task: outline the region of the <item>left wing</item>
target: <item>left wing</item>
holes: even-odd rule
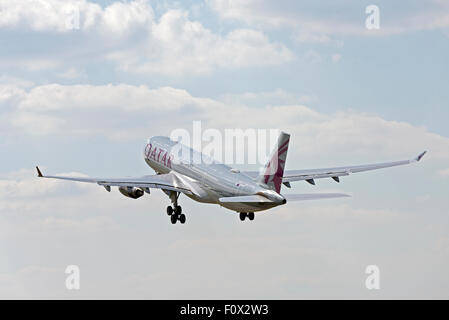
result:
[[[289,187],[289,182],[304,180],[311,184],[315,184],[315,179],[326,178],[333,178],[336,182],[340,182],[339,177],[361,172],[397,166],[406,165],[420,161],[427,152],[423,152],[416,158],[409,160],[364,165],[329,168],[310,169],[302,170],[285,170],[283,175],[282,182]],[[246,174],[254,179],[260,173],[252,171],[253,172],[242,172]]]
[[[111,186],[126,187],[149,188],[155,188],[180,192],[187,194],[193,194],[191,188],[184,183],[173,173],[154,175],[147,175],[140,177],[112,178],[88,178],[64,176],[51,176],[43,175],[40,169],[36,166],[38,177],[43,178],[57,179],[90,183],[95,183],[106,188],[109,192]]]

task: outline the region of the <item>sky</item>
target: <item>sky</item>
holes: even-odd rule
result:
[[[170,299],[449,299],[449,219],[447,190],[449,186],[449,76],[449,4],[444,0],[398,1],[308,1],[228,0],[176,1],[0,0],[0,298],[51,299],[105,298]],[[179,200],[187,217],[186,225],[171,225],[165,211],[170,199],[159,189],[137,200],[125,198],[115,189],[109,194],[100,186],[38,179],[33,167],[39,165],[45,173],[116,177],[153,174],[143,159],[143,146],[149,136],[166,135],[179,128],[191,131],[194,121],[200,121],[204,129],[279,129],[292,135],[285,169],[327,167],[409,159],[428,149],[429,153],[419,164],[344,177],[339,185],[330,179],[318,180],[316,186],[297,181],[287,193],[338,192],[350,193],[352,198],[290,203],[256,215],[255,221],[242,223],[237,215],[218,206],[198,203],[182,195]],[[80,290],[66,290],[66,266],[77,265],[80,269]],[[368,265],[377,265],[380,271],[380,290],[368,290],[365,285]],[[379,8],[379,29],[368,29],[366,7],[373,4]],[[239,165],[240,169],[253,169],[258,165]]]

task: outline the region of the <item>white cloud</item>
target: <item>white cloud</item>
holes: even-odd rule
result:
[[[388,2],[375,3],[380,7],[381,25],[379,30],[372,31],[365,28],[365,6],[358,5],[350,1],[337,4],[333,1],[320,2],[319,6],[300,3],[293,3],[286,1],[274,3],[270,1],[258,0],[233,1],[229,0],[207,0],[208,5],[222,18],[242,22],[262,29],[269,28],[289,28],[295,35],[295,39],[301,42],[333,43],[341,46],[341,42],[334,40],[333,36],[339,35],[360,36],[370,36],[389,35],[424,30],[445,29],[449,28],[449,16],[447,12],[447,2],[438,0],[423,1],[417,10],[393,10]],[[385,19],[387,10],[390,21]]]
[[[449,138],[430,132],[426,128],[414,126],[405,122],[387,120],[375,115],[347,111],[330,114],[321,113],[299,104],[275,104],[274,97],[269,104],[256,107],[247,105],[244,101],[257,99],[257,94],[245,93],[240,101],[236,95],[229,101],[192,96],[188,91],[167,87],[151,89],[145,86],[120,85],[69,85],[49,84],[25,90],[8,86],[5,95],[6,113],[4,119],[9,120],[10,133],[21,134],[25,133],[42,135],[55,134],[59,136],[74,135],[102,135],[114,139],[127,140],[144,139],[149,133],[148,127],[155,134],[170,134],[171,130],[180,127],[191,129],[193,120],[202,120],[207,127],[222,129],[227,128],[246,128],[251,117],[251,126],[258,128],[280,128],[294,135],[297,145],[295,149],[307,154],[321,155],[349,153],[353,155],[381,154],[387,156],[412,156],[421,151],[430,150],[429,158],[438,159],[449,159]],[[280,96],[279,100],[286,99],[286,93],[276,92],[273,97]],[[169,117],[171,125],[167,127],[164,121],[155,121]],[[111,113],[115,117],[104,117]],[[176,118],[171,117],[173,113],[177,114]]]
[[[111,84],[95,86],[96,85],[74,85],[68,86],[57,84],[51,84],[34,87],[25,98],[19,104],[17,109],[26,111],[43,112],[73,109],[120,109],[125,111],[150,110],[156,111],[160,109],[169,111],[178,109],[190,103],[195,103],[196,99],[184,90],[165,87],[154,89],[150,89],[145,86],[136,86],[124,84],[113,85]]]
[[[293,31],[295,35],[295,39],[301,42],[307,42],[326,43],[333,42],[340,45],[339,43],[332,40],[331,35],[340,34],[345,34],[358,35],[367,33],[363,23],[356,24],[344,19],[336,20],[333,16],[326,19],[318,18],[309,13],[307,14],[308,10],[301,10],[301,4],[282,3],[284,5],[278,5],[267,1],[249,0],[241,1],[219,0],[208,0],[207,2],[212,9],[220,16],[225,19],[229,19],[237,21],[242,21],[248,25],[255,26],[262,29],[271,28],[288,28]],[[328,6],[332,7],[334,5],[329,2]]]
[[[156,21],[153,10],[148,1],[140,0],[129,2],[114,2],[105,8],[85,0],[58,1],[54,0],[30,1],[1,1],[0,28],[9,28],[14,30],[22,28],[38,32],[56,32],[75,39],[81,38],[90,43],[88,49],[80,46],[65,48],[74,56],[90,56],[106,58],[115,63],[120,70],[141,73],[154,73],[172,76],[189,75],[204,75],[220,68],[241,68],[276,65],[282,64],[294,60],[294,54],[283,44],[270,41],[264,33],[251,29],[234,29],[224,34],[217,33],[203,26],[200,22],[190,20],[188,11],[169,9]],[[9,65],[15,63],[21,68],[32,71],[37,71],[45,69],[65,68],[66,61],[59,56],[40,58],[36,57],[32,58],[18,56],[3,58],[3,63]],[[70,8],[78,8],[80,13],[79,30],[71,25]],[[74,73],[67,74],[67,69],[63,75],[73,78]]]
[[[149,26],[154,17],[153,11],[147,0],[136,0],[138,1],[126,2],[113,2],[112,4],[105,8],[103,12],[102,23],[106,28],[109,31],[115,34],[122,33],[141,26]]]
[[[283,64],[294,59],[293,53],[282,44],[270,42],[268,38],[261,32],[249,29],[236,29],[223,36],[215,33],[208,29],[198,22],[190,20],[187,12],[179,10],[169,10],[160,18],[159,22],[153,24],[147,45],[121,50],[108,54],[108,57],[118,63],[121,69],[140,73],[147,72],[165,74],[174,76],[188,74],[206,74],[218,68],[234,68]]]
[[[10,88],[26,88],[31,87],[35,84],[32,81],[13,77],[7,75],[3,75],[1,76],[0,77],[0,90],[4,90],[7,86],[5,85],[8,85],[12,87]]]
[[[11,115],[10,120],[12,125],[16,127],[21,128],[26,132],[30,134],[46,135],[63,130],[66,123],[65,120],[51,115],[41,114],[33,112],[28,112],[19,112]]]
[[[115,2],[103,9],[102,7],[95,3],[84,0],[70,0],[66,1],[54,0],[45,0],[41,1],[29,0],[18,0],[14,1],[0,0],[0,27],[22,27],[37,31],[68,32],[79,29],[83,31],[87,31],[97,28],[102,28],[106,31],[117,33],[124,33],[138,26],[147,25],[153,19],[153,12],[151,7],[146,0],[137,0],[130,2]]]
[[[0,199],[4,200],[11,199],[38,199],[45,195],[50,196],[57,196],[65,192],[69,191],[73,192],[75,188],[78,192],[85,190],[88,185],[84,184],[73,184],[68,190],[67,188],[69,185],[60,180],[42,179],[37,179],[37,175],[36,171],[29,169],[23,169],[16,172],[12,172],[5,176],[0,177]],[[83,174],[74,172],[70,173],[63,173],[62,176],[78,176],[83,177]],[[40,169],[43,170],[44,166]]]
[[[26,82],[22,83],[18,83],[10,82],[11,83],[0,84],[0,103],[4,104],[8,103],[12,99],[19,99],[23,94],[24,96],[25,92],[23,88],[23,84],[27,85],[26,84]]]
[[[87,78],[87,74],[84,70],[80,70],[73,67],[71,67],[66,70],[62,72],[57,74],[58,77],[64,79],[68,80],[81,79],[85,79]]]
[[[269,105],[292,105],[296,104],[305,105],[318,101],[318,97],[311,95],[299,95],[301,96],[294,95],[282,89],[279,88],[272,91],[258,92],[246,92],[238,94],[224,94],[220,96],[219,100],[229,105],[244,105],[252,107],[259,107]]]

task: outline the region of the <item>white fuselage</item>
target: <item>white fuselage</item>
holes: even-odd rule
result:
[[[167,137],[157,136],[149,139],[144,150],[144,155],[146,163],[158,173],[163,174],[171,172],[176,175],[183,184],[187,185],[196,192],[188,197],[200,202],[219,204],[231,210],[242,212],[252,212],[265,210],[285,203],[285,199],[281,195],[261,184],[256,182],[250,177],[226,165],[213,160],[202,154],[177,142],[172,141]],[[263,195],[274,202],[256,203],[220,203],[218,199],[226,197],[254,195],[256,194]]]

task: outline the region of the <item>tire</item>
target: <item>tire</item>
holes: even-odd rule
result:
[[[182,212],[182,210],[181,205],[180,207],[179,205],[175,207],[174,212],[176,215],[180,215]]]
[[[254,212],[249,212],[248,215],[248,217],[250,221],[254,220],[255,217]]]
[[[182,225],[183,224],[186,222],[186,216],[183,214],[182,213],[179,217],[179,219]]]
[[[173,208],[170,206],[168,206],[167,209],[167,213],[170,217],[173,213]]]
[[[178,219],[177,215],[172,214],[170,219],[172,224],[176,224],[176,223]]]
[[[243,221],[245,220],[247,214],[244,212],[240,212],[240,220]]]

